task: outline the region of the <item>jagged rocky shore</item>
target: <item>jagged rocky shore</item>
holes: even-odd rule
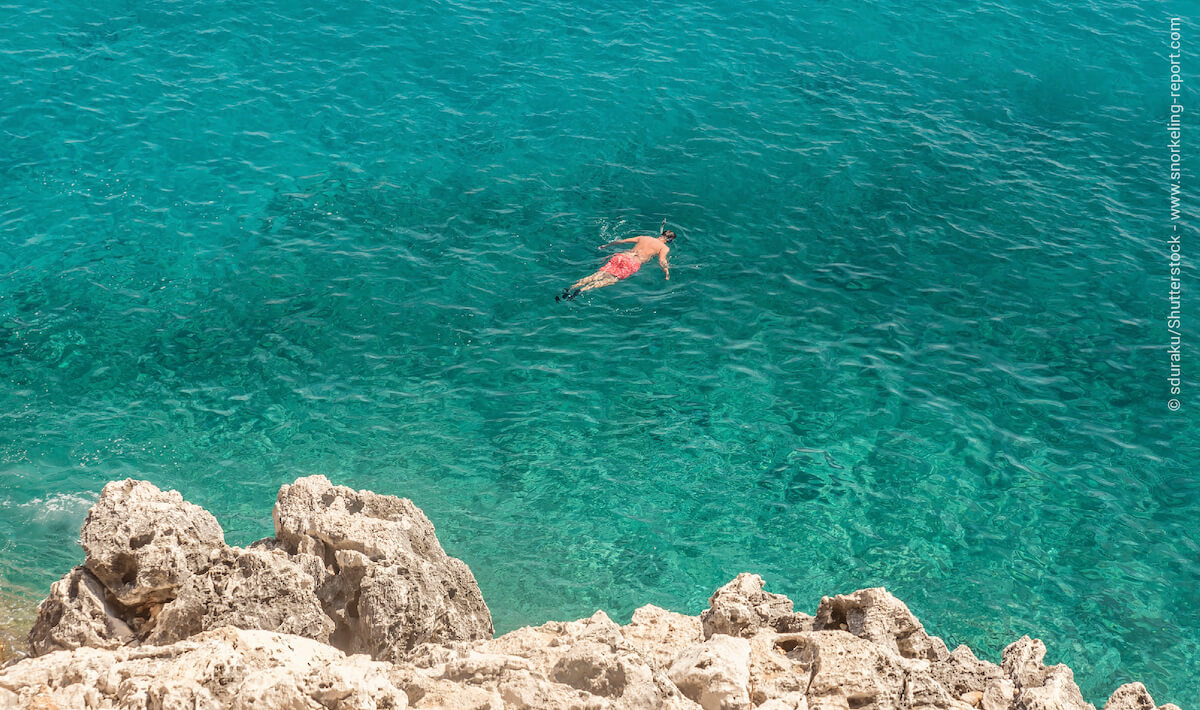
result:
[[[32,657],[0,667],[0,708],[271,709],[531,708],[729,710],[1081,710],[1094,708],[1084,701],[1068,666],[1044,666],[1043,642],[1024,636],[1004,650],[1000,666],[977,658],[965,645],[952,650],[928,633],[904,604],[880,587],[822,599],[813,617],[793,610],[792,600],[765,591],[758,576],[744,573],[715,592],[706,611],[696,618],[645,605],[622,627],[599,611],[588,619],[526,627],[494,639],[490,612],[468,566],[444,553],[427,518],[411,501],[333,485],[317,475],[281,488],[274,510],[276,535],[243,548],[226,546],[221,528],[210,513],[146,482],[130,480],[108,483],[81,529],[86,561],[52,586],[28,638]],[[1116,688],[1104,710],[1156,710],[1154,702],[1140,682]]]

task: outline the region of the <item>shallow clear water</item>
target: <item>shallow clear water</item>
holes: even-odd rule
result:
[[[1200,680],[1200,492],[1196,400],[1174,414],[1165,409],[1164,138],[1167,4],[1093,3],[1075,10],[1036,0],[895,7],[885,3],[472,3],[105,2],[36,4],[21,0],[0,12],[0,369],[0,579],[8,595],[34,601],[80,557],[77,528],[104,481],[132,475],[178,491],[215,513],[234,544],[267,536],[277,486],[319,472],[343,484],[411,497],[434,520],[444,546],[474,569],[500,630],[605,609],[620,619],[647,602],[695,614],[715,587],[748,569],[811,612],[821,595],[886,584],[935,632],[991,658],[1022,633],[1042,637],[1096,703],[1125,679],[1143,679],[1159,702],[1189,702]],[[621,285],[563,306],[553,293],[603,263],[597,244],[655,229],[664,216],[679,234],[669,283],[652,264]]]

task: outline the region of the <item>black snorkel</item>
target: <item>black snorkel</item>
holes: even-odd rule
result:
[[[664,218],[660,227],[660,239],[666,233],[665,226],[667,221],[666,218]]]

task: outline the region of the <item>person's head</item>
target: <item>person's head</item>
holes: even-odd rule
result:
[[[676,234],[672,231],[668,230],[662,231],[661,237],[665,242],[670,243],[676,238]]]

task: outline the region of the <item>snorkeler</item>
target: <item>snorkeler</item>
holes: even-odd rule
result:
[[[573,299],[583,292],[612,285],[630,276],[639,270],[641,266],[656,256],[667,280],[670,278],[668,256],[670,249],[668,245],[677,237],[673,231],[665,230],[665,219],[659,237],[641,236],[613,241],[598,248],[603,249],[617,244],[634,243],[633,247],[628,251],[613,255],[598,271],[574,283],[555,298],[556,302]]]

